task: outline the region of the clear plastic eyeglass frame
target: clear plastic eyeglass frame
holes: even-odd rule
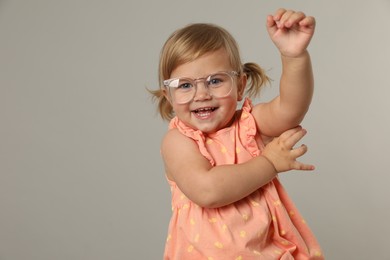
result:
[[[198,82],[202,82],[204,87],[208,90],[208,94],[216,98],[223,98],[229,95],[233,88],[234,82],[234,77],[239,75],[239,73],[235,71],[220,71],[203,78],[193,79],[184,77],[168,79],[163,81],[163,85],[168,89],[171,97],[175,102],[179,104],[183,104],[188,103],[193,100],[197,92]]]

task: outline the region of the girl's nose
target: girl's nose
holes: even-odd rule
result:
[[[198,101],[207,100],[211,99],[211,94],[210,96],[209,90],[207,86],[206,82],[200,82],[198,81],[197,83],[195,97],[194,96],[194,101]]]

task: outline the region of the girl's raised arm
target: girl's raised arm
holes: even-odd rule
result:
[[[265,136],[277,136],[286,130],[295,127],[301,123],[311,103],[313,93],[314,83],[311,61],[307,48],[314,33],[315,25],[315,19],[301,12],[287,11],[284,9],[279,9],[274,16],[267,16],[267,27],[270,37],[280,52],[282,63],[282,73],[280,83],[280,95],[268,103],[263,103],[254,107],[252,112],[256,120],[258,127]]]

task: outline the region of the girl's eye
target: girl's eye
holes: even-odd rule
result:
[[[187,83],[180,84],[178,87],[178,88],[183,90],[187,90],[192,88],[192,84],[187,82]]]
[[[218,85],[224,82],[223,81],[223,80],[219,78],[212,78],[208,81],[208,85],[214,86],[212,85]]]

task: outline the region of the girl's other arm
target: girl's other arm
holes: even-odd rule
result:
[[[176,129],[170,130],[164,138],[161,149],[166,171],[167,177],[176,183],[180,189],[190,200],[203,207],[220,207],[237,201],[247,196],[267,183],[275,177],[277,173],[293,169],[306,170],[312,170],[314,166],[297,162],[296,158],[304,154],[307,150],[306,145],[295,149],[291,148],[307,133],[299,127],[288,131],[279,138],[275,138],[265,149],[262,156],[255,157],[245,163],[232,165],[222,165],[213,167],[210,163],[200,152],[197,144],[191,139],[183,135]]]
[[[280,95],[268,103],[259,104],[253,108],[253,114],[256,120],[258,127],[265,136],[277,136],[284,131],[300,124],[302,121],[310,105],[313,93],[314,82],[310,56],[307,50],[307,48],[314,33],[315,24],[315,20],[312,16],[307,16],[301,12],[287,11],[283,9],[279,9],[274,16],[267,16],[267,27],[270,37],[281,53],[282,65],[282,73],[280,83]]]

